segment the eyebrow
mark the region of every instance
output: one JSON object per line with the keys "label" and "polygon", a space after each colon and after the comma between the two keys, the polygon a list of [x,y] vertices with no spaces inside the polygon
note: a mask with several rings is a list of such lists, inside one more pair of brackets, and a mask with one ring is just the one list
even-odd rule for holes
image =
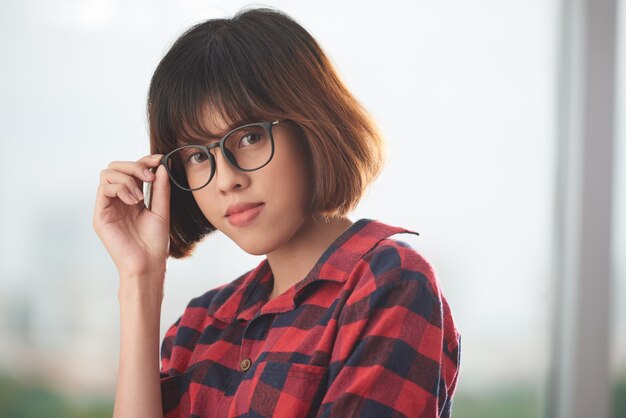
{"label": "eyebrow", "polygon": [[[204,131],[203,135],[199,138],[188,135],[186,135],[179,140],[185,143],[195,145],[204,145],[208,143],[215,142],[219,141],[221,139],[228,133],[234,129],[233,125],[229,125],[226,129],[222,135],[217,135],[211,132]],[[238,124],[234,126],[239,126]]]}
{"label": "eyebrow", "polygon": [[227,125],[226,129],[224,130],[223,134],[219,135],[217,135],[207,130],[204,131],[207,135],[208,138],[211,138],[220,139],[225,135],[230,132],[234,129],[242,126],[252,122],[247,121],[243,119],[238,119]]}
{"label": "eyebrow", "polygon": [[205,131],[206,135],[207,138],[218,139],[220,139],[234,128],[229,125],[222,135],[218,135],[208,131]]}
{"label": "eyebrow", "polygon": [[217,135],[211,132],[205,130],[205,135],[200,139],[186,135],[180,139],[180,141],[187,144],[196,145],[204,145],[208,143],[217,142],[227,134],[237,127],[243,126],[248,123],[242,120],[238,120],[231,124],[229,124],[222,135]]}
{"label": "eyebrow", "polygon": [[200,139],[199,139],[186,136],[185,137],[178,140],[179,144],[186,145],[205,145],[208,143],[217,142],[222,137],[218,137],[212,136],[206,138]]}

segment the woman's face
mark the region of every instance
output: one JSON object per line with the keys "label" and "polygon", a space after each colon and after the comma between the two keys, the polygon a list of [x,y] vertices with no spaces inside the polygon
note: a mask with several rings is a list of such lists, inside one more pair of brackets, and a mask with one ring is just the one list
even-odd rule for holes
{"label": "woman's face", "polygon": [[[302,134],[293,121],[284,121],[273,126],[272,130],[275,146],[273,158],[267,165],[257,171],[241,172],[228,163],[218,148],[213,149],[216,165],[215,175],[207,186],[192,193],[199,207],[209,222],[225,234],[246,252],[256,255],[268,254],[280,248],[291,240],[303,226],[310,216],[307,210],[311,190],[307,166],[307,158]],[[210,132],[224,134],[230,129],[220,117],[211,117]],[[237,214],[227,215],[234,205],[244,203],[256,207]]]}

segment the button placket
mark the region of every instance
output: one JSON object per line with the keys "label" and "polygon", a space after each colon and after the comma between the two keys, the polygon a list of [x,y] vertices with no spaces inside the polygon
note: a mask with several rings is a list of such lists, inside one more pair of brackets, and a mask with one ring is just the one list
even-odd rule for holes
{"label": "button placket", "polygon": [[239,370],[244,373],[250,368],[252,364],[251,351],[252,349],[250,341],[246,339],[246,336],[253,325],[251,325],[258,321],[254,320],[259,316],[258,312],[246,325],[242,337],[240,351],[240,357]]}
{"label": "button placket", "polygon": [[261,317],[268,318],[268,317],[273,318],[276,316],[276,312],[270,312],[262,313],[260,309],[249,322],[248,322],[242,335],[239,360],[240,360],[239,366],[239,370],[244,373],[252,366],[253,360],[257,356],[261,346],[263,345],[263,341],[258,340],[257,338],[248,339],[245,337],[251,333],[252,327],[271,326],[270,323],[260,320]]}

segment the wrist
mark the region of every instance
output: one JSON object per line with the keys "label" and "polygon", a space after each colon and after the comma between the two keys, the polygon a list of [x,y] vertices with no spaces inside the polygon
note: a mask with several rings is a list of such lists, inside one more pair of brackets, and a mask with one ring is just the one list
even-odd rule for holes
{"label": "wrist", "polygon": [[120,284],[118,290],[118,299],[122,302],[127,300],[131,300],[135,302],[138,300],[142,301],[147,300],[162,302],[164,294],[164,272],[141,274],[125,275],[120,275]]}

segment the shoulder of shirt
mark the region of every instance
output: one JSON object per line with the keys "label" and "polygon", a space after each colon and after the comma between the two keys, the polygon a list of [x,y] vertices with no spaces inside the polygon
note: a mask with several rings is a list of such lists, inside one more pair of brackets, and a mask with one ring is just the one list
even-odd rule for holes
{"label": "shoulder of shirt", "polygon": [[181,316],[171,325],[166,335],[175,334],[180,326],[192,327],[197,329],[200,325],[205,320],[206,316],[214,313],[221,307],[229,302],[229,298],[240,288],[245,280],[256,269],[251,269],[231,282],[223,284],[209,290],[203,294],[190,300]]}
{"label": "shoulder of shirt", "polygon": [[[440,286],[435,269],[429,261],[409,243],[399,239],[389,237],[383,239],[375,246],[363,256],[363,261],[367,262],[370,270],[373,274],[369,277],[378,282],[390,279],[397,280],[399,277],[404,284],[410,284],[427,285],[439,298],[441,295]],[[393,271],[395,274],[385,274]],[[377,286],[382,285],[379,282]]]}
{"label": "shoulder of shirt", "polygon": [[187,306],[187,308],[203,308],[209,310],[213,307],[214,308],[218,307],[225,303],[240,286],[246,278],[254,269],[251,269],[231,282],[220,285],[206,292],[202,295],[192,299]]}
{"label": "shoulder of shirt", "polygon": [[[443,318],[440,327],[444,327],[445,337],[447,344],[447,351],[454,355],[458,365],[458,353],[460,349],[460,334],[454,323],[451,311],[434,268],[426,258],[412,246],[401,240],[390,238],[384,238],[378,244],[364,255],[363,260],[368,263],[369,270],[373,274],[364,274],[362,278],[366,283],[359,283],[357,287],[362,287],[365,291],[354,291],[356,295],[365,295],[371,300],[378,289],[390,289],[396,286],[407,286],[412,289],[425,289],[431,296],[433,301],[441,307],[441,314]],[[407,296],[415,293],[407,290]],[[375,280],[375,287],[370,283]]]}

